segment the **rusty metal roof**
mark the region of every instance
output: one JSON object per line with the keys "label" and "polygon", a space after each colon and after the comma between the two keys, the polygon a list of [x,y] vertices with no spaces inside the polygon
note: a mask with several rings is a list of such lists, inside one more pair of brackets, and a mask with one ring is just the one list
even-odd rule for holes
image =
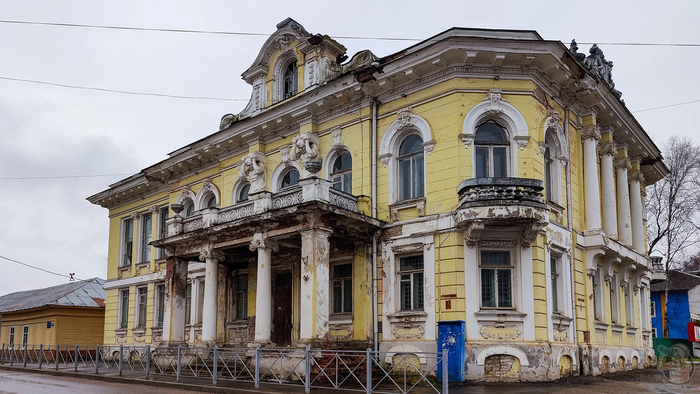
{"label": "rusty metal roof", "polygon": [[0,313],[7,312],[11,312],[36,308],[53,305],[62,306],[104,307],[106,294],[104,288],[105,280],[98,278],[91,278],[93,279],[71,282],[66,284],[40,289],[17,292],[0,297]]}

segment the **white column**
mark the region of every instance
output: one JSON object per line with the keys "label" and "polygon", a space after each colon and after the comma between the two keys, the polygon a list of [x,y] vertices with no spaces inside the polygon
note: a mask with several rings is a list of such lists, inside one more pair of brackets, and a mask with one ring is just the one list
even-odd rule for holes
{"label": "white column", "polygon": [[209,250],[202,253],[199,257],[200,261],[205,261],[204,295],[202,317],[202,342],[215,342],[217,338],[217,322],[218,300],[218,262],[224,260],[224,253],[218,250]]}
{"label": "white column", "polygon": [[185,327],[186,323],[185,306],[188,266],[187,261],[172,257],[168,259],[166,267],[168,280],[166,284],[164,318],[162,339],[170,344],[177,344],[185,342]]}
{"label": "white column", "polygon": [[616,239],[618,238],[617,209],[615,195],[615,185],[613,165],[613,158],[616,152],[615,146],[613,142],[608,142],[600,146],[602,195],[603,219],[603,229],[607,236]]}
{"label": "white column", "polygon": [[632,234],[631,221],[628,171],[631,167],[629,158],[623,157],[625,158],[616,159],[614,164],[617,171],[617,191],[618,213],[618,240],[626,246],[632,246]]}
{"label": "white column", "polygon": [[253,251],[257,250],[258,255],[257,268],[256,310],[255,321],[255,341],[259,343],[271,343],[272,316],[272,294],[271,283],[272,275],[271,264],[272,262],[271,255],[273,248],[275,251],[279,248],[269,240],[265,234],[260,233],[256,233],[250,245],[250,250]]}
{"label": "white column", "polygon": [[584,142],[584,180],[585,202],[586,233],[598,233],[601,229],[600,198],[600,189],[597,164],[597,154],[596,149],[600,136],[597,126],[589,126],[582,131],[581,137]]}
{"label": "white column", "polygon": [[643,174],[639,171],[634,171],[630,173],[631,214],[632,236],[634,249],[641,254],[646,254],[646,249],[644,239],[644,212],[641,191],[643,179]]}
{"label": "white column", "polygon": [[328,322],[331,298],[330,289],[329,256],[329,244],[330,230],[321,228],[314,228],[301,232],[302,247],[301,254],[301,292],[300,341],[320,340],[325,337],[329,329]]}

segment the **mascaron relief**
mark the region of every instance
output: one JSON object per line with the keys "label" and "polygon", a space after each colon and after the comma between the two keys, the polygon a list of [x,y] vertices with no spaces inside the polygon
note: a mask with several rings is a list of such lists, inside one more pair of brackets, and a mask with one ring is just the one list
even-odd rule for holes
{"label": "mascaron relief", "polygon": [[247,178],[251,185],[250,190],[250,194],[264,191],[266,187],[266,158],[265,153],[258,151],[247,154],[243,156],[242,161],[238,164],[239,178]]}
{"label": "mascaron relief", "polygon": [[322,165],[322,161],[319,148],[319,137],[317,133],[313,132],[307,132],[294,137],[292,141],[292,147],[290,155],[292,160],[300,160],[303,167],[301,178],[307,178],[312,176],[316,176],[321,169]]}

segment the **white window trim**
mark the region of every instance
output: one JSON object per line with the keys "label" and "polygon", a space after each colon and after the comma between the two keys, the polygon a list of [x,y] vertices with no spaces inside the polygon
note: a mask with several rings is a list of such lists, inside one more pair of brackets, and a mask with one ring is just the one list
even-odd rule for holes
{"label": "white window trim", "polygon": [[[349,150],[350,149],[343,145],[338,145],[332,149],[326,157],[324,165],[324,171],[325,179],[331,182],[331,188],[332,186],[332,168],[335,161],[340,156],[345,153],[350,154],[353,162],[354,162],[354,158]],[[352,175],[353,167],[352,164],[350,171]]]}
{"label": "white window trim", "polygon": [[[137,223],[133,215],[129,216],[121,219],[120,228],[120,235],[119,258],[119,262],[118,267],[121,268],[131,267],[132,265],[136,264],[134,260],[134,250],[133,252],[134,239],[137,234],[137,231],[135,231],[134,227]],[[131,263],[128,265],[125,264],[124,255],[125,251],[125,234],[126,222],[131,219],[132,225],[132,254]],[[136,257],[140,257],[137,249],[137,253]]]}
{"label": "white window trim", "polygon": [[[511,247],[479,246],[477,253],[477,268],[478,272],[476,285],[478,288],[478,302],[480,311],[518,311],[522,301],[519,295],[519,281],[520,271],[517,265],[517,261],[518,245]],[[510,268],[511,272],[511,298],[512,306],[507,308],[499,307],[482,307],[482,298],[481,273],[482,269],[481,256],[482,251],[509,251],[510,265],[501,267]],[[498,297],[498,288],[495,289],[495,297]]]}
{"label": "white window trim", "polygon": [[656,301],[652,301],[654,300],[650,301],[650,306],[649,311],[651,319],[652,318],[656,318]]}
{"label": "white window trim", "polygon": [[606,282],[603,280],[602,269],[603,268],[599,267],[594,273],[596,286],[593,290],[595,293],[594,297],[595,307],[594,311],[598,311],[600,315],[596,316],[594,312],[594,319],[601,322],[605,322],[606,317],[605,308],[605,292]]}
{"label": "white window trim", "polygon": [[[118,291],[118,308],[116,330],[124,330],[128,329],[128,315],[129,305],[131,298],[131,293],[130,288],[120,288]],[[122,327],[121,325],[123,314],[122,309],[123,311],[123,299],[122,295],[123,291],[128,291],[127,298],[127,316],[126,327]]]}
{"label": "white window trim", "polygon": [[611,309],[610,324],[621,325],[622,323],[620,320],[621,315],[620,310],[620,294],[619,290],[620,288],[618,275],[613,273],[612,279],[609,283],[610,289],[609,287],[610,298],[614,295],[614,299],[611,298],[611,303],[610,305]]}
{"label": "white window trim", "polygon": [[[149,291],[148,286],[140,286],[135,288],[135,299],[134,322],[134,329],[145,330],[147,326],[147,316]],[[146,289],[146,310],[143,312],[146,317],[143,326],[139,325],[139,321],[141,316],[140,307],[140,295],[139,293],[141,289]]]}
{"label": "white window trim", "polygon": [[[170,213],[170,209],[168,205],[164,205],[162,206],[158,206],[156,212],[156,235],[158,238],[153,237],[152,233],[152,239],[164,239],[160,237],[162,232],[164,229],[167,237],[167,223],[162,224],[162,213],[163,209],[167,209],[168,215],[168,221],[172,217]],[[163,259],[167,257],[166,253],[166,249],[162,248],[156,248],[156,259]]]}
{"label": "white window trim", "polygon": [[[23,325],[22,330],[22,344],[21,342],[22,348],[23,348],[27,346],[28,345],[29,333],[29,325]],[[26,339],[25,337],[26,334]]]}
{"label": "white window trim", "polygon": [[652,327],[651,330],[651,334],[652,338],[658,338],[658,334],[657,329],[656,327]]}
{"label": "white window trim", "polygon": [[[231,285],[231,312],[229,315],[229,321],[235,322],[240,321],[246,321],[251,316],[248,316],[248,311],[246,311],[246,317],[242,317],[238,316],[238,302],[237,304],[238,296],[238,279],[242,276],[246,276],[248,279],[248,288],[247,292],[248,298],[250,295],[250,276],[247,269],[245,269],[234,272],[236,273],[232,276]],[[247,305],[250,307],[250,304]]]}
{"label": "white window trim", "polygon": [[195,211],[209,208],[206,205],[211,196],[215,197],[216,201],[215,207],[221,207],[220,197],[220,193],[217,187],[211,181],[206,185],[201,187],[196,194],[193,200],[195,207]]}
{"label": "white window trim", "polygon": [[[144,248],[152,248],[150,245],[146,245],[142,244],[143,236],[143,226],[144,216],[149,215],[151,216],[151,241],[155,240],[154,239],[153,232],[153,224],[154,214],[151,212],[141,212],[138,216],[138,222],[133,222],[138,224],[137,239],[137,258],[135,264],[138,265],[150,263],[154,256],[152,249],[150,250],[149,255],[149,260],[144,261],[142,258]],[[132,258],[133,261],[133,255]]]}
{"label": "white window trim", "polygon": [[[547,278],[551,280],[552,276],[550,259],[553,257],[557,260],[558,275],[557,280],[557,291],[558,311],[554,313],[552,305],[547,307],[550,315],[555,314],[566,317],[572,318],[571,306],[571,285],[572,281],[570,277],[570,270],[568,269],[570,262],[570,255],[562,248],[552,245],[547,252],[545,256],[547,260],[546,271]],[[547,291],[549,299],[553,299],[551,286],[548,282]]]}
{"label": "white window trim", "polygon": [[16,343],[16,339],[15,337],[16,333],[16,329],[15,326],[10,326],[9,329],[8,344],[13,345],[17,344]]}
{"label": "white window trim", "polygon": [[[153,308],[153,312],[152,314],[153,322],[152,326],[159,329],[165,326],[165,322],[166,316],[165,312],[166,308],[166,290],[165,286],[168,285],[164,282],[155,282],[153,285],[153,301],[154,299]],[[158,323],[159,296],[158,286],[164,286],[163,303],[163,326],[159,326]]]}
{"label": "white window trim", "polygon": [[623,290],[623,295],[625,302],[625,322],[626,326],[633,327],[635,326],[635,319],[634,306],[635,300],[634,293],[631,288],[631,284],[628,282],[627,286]]}
{"label": "white window trim", "polygon": [[[352,318],[354,315],[354,308],[355,304],[354,295],[354,283],[355,278],[354,271],[354,263],[352,257],[346,257],[348,258],[343,258],[330,262],[330,270],[329,270],[331,294],[330,308],[330,315],[334,316]],[[352,306],[350,312],[341,312],[337,313],[333,312],[334,303],[333,294],[333,284],[334,280],[333,273],[334,272],[333,267],[337,265],[344,265],[349,264],[352,266],[350,279],[352,284],[351,289]]]}
{"label": "white window trim", "polygon": [[[544,147],[549,147],[552,161],[551,175],[552,191],[551,201],[559,205],[563,205],[562,186],[561,182],[562,170],[568,159],[568,144],[562,127],[551,116],[545,120],[545,127],[543,132],[544,140]],[[547,135],[551,136],[551,143],[547,142]],[[542,154],[544,158],[544,150]]]}
{"label": "white window trim", "polygon": [[[508,172],[508,177],[518,177],[518,142],[529,140],[529,127],[522,114],[513,106],[503,99],[495,101],[498,107],[494,113],[494,104],[489,100],[482,101],[474,106],[467,114],[463,122],[462,131],[460,135],[466,149],[474,149],[474,139],[477,127],[488,120],[493,120],[504,126],[507,133],[510,145]],[[473,177],[476,177],[476,155],[472,152],[472,161]]]}
{"label": "white window trim", "polygon": [[301,176],[302,172],[301,167],[297,162],[293,161],[287,164],[281,163],[277,166],[273,172],[271,179],[271,187],[272,193],[277,193],[281,191],[281,185],[283,178],[290,169],[294,168],[299,172],[301,181]]}
{"label": "white window trim", "polygon": [[389,180],[390,184],[389,193],[389,203],[392,204],[399,202],[399,190],[397,157],[401,143],[410,135],[415,134],[420,136],[423,140],[424,154],[424,174],[423,178],[424,182],[424,193],[426,196],[428,192],[427,185],[427,155],[429,157],[435,143],[428,122],[423,118],[414,114],[410,114],[410,116],[404,116],[405,122],[400,119],[397,119],[389,125],[382,138],[379,150],[379,157],[384,167],[389,167]]}
{"label": "white window trim", "polygon": [[[297,74],[303,63],[297,57],[293,49],[288,50],[279,54],[274,67],[273,75],[272,88],[273,104],[277,103],[284,100],[284,74],[290,63],[296,61],[297,65]],[[297,94],[301,93],[300,84],[299,82],[305,80],[297,77]]]}
{"label": "white window trim", "polygon": [[180,216],[186,217],[187,208],[190,204],[190,203],[194,205],[194,209],[195,215],[197,210],[195,202],[196,195],[186,186],[176,200],[176,204],[182,204],[184,208]]}
{"label": "white window trim", "polygon": [[[232,189],[232,203],[233,205],[241,203],[241,201],[239,201],[239,196],[242,189],[245,185],[251,185],[249,181],[245,178],[241,178],[235,183],[233,188]],[[246,202],[250,201],[250,190],[249,193],[249,198]]]}

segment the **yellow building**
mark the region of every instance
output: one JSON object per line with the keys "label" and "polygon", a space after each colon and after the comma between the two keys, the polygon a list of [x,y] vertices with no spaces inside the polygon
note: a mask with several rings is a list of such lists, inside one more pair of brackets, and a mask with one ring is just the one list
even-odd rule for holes
{"label": "yellow building", "polygon": [[0,297],[0,340],[5,348],[21,349],[26,345],[37,347],[42,344],[46,346],[64,345],[69,346],[79,345],[84,346],[93,346],[103,344],[103,337],[105,302],[104,280],[95,278],[90,280],[73,282],[48,288],[17,292]]}
{"label": "yellow building", "polygon": [[648,258],[645,248],[644,188],[667,173],[659,151],[623,103],[610,74],[612,65],[595,46],[587,58],[557,41],[545,41],[536,32],[454,28],[385,58],[363,50],[346,61],[345,47],[328,36],[309,33],[294,20],[286,19],[266,42],[242,78],[252,86],[251,101],[241,113],[224,115],[218,131],[169,154],[167,158],[89,198],[91,202],[109,208],[110,228],[105,344],[137,343],[242,346],[254,343],[269,346],[377,347],[382,352],[435,352],[438,348],[438,321],[465,321],[467,379],[546,380],[570,374],[591,374],[647,366],[654,360],[650,342]]}

